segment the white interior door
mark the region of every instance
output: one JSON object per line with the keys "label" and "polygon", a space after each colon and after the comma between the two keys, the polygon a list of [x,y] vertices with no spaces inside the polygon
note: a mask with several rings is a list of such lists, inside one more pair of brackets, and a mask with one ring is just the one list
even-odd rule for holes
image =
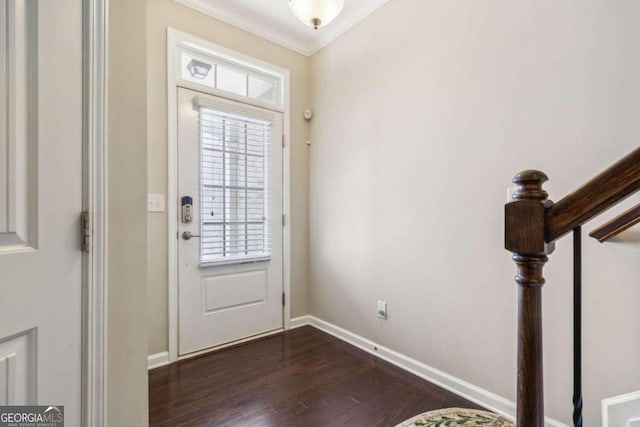
{"label": "white interior door", "polygon": [[0,405],[23,404],[64,405],[66,426],[79,426],[81,413],[81,305],[82,257],[80,249],[79,219],[82,206],[82,0],[0,0]]}
{"label": "white interior door", "polygon": [[180,88],[178,92],[178,248],[179,355],[181,355],[282,328],[283,324],[282,193],[282,114],[272,111]]}

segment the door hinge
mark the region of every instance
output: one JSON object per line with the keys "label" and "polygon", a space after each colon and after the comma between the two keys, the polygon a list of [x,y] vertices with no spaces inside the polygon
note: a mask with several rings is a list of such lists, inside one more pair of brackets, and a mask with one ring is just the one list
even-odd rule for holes
{"label": "door hinge", "polygon": [[282,296],[282,305],[285,306],[285,294],[283,291]]}
{"label": "door hinge", "polygon": [[283,133],[282,138],[282,147],[285,148],[285,136]]}
{"label": "door hinge", "polygon": [[286,221],[286,217],[284,213],[282,215],[282,225],[284,228]]}
{"label": "door hinge", "polygon": [[90,216],[88,211],[83,211],[81,214],[81,250],[86,253],[90,252],[91,244],[91,239],[92,231],[90,221]]}

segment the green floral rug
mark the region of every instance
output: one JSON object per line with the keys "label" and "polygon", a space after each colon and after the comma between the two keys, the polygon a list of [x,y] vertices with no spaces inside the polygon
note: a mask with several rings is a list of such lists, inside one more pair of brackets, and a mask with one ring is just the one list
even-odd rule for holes
{"label": "green floral rug", "polygon": [[499,415],[484,411],[456,408],[449,408],[447,409],[437,410],[423,413],[403,422],[395,427],[454,427],[458,426],[471,427],[477,426],[490,427],[514,427],[513,422]]}

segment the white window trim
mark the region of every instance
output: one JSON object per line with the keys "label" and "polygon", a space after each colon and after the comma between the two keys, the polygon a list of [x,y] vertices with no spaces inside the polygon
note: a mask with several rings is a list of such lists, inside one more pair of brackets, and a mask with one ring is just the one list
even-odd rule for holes
{"label": "white window trim", "polygon": [[[188,34],[169,27],[167,31],[167,93],[168,131],[168,208],[168,321],[169,363],[178,360],[178,275],[177,254],[178,250],[177,227],[178,210],[177,177],[177,151],[178,147],[177,126],[177,88],[182,87],[227,99],[283,113],[283,213],[288,218],[290,211],[290,156],[288,138],[290,131],[290,71],[284,69]],[[194,51],[200,56],[210,56],[281,79],[280,93],[280,106],[247,97],[234,94],[182,79],[178,72],[179,56],[182,50]],[[286,295],[283,311],[284,330],[290,329],[291,308],[290,304],[291,262],[291,236],[289,222],[283,228],[283,291]]]}
{"label": "white window trim", "polygon": [[[227,56],[222,56],[215,53],[210,49],[199,48],[192,43],[185,43],[180,45],[177,53],[176,64],[177,69],[176,73],[178,85],[182,87],[187,87],[192,86],[196,88],[204,88],[203,90],[209,93],[222,97],[230,97],[243,103],[247,103],[271,110],[282,112],[283,108],[284,93],[283,88],[283,74],[278,74],[271,72],[266,72],[263,66],[252,65],[243,60],[234,61]],[[276,89],[276,97],[275,102],[271,103],[247,96],[240,95],[207,85],[201,84],[193,80],[182,78],[182,71],[181,56],[182,52],[187,54],[212,65],[212,72],[214,72],[216,80],[218,72],[217,66],[220,65],[227,69],[245,73],[249,76],[261,79],[265,81],[273,83]],[[283,73],[287,70],[282,70]]]}
{"label": "white window trim", "polygon": [[[289,101],[289,70],[278,67],[245,55],[168,27],[168,50],[167,54],[168,62],[168,81],[172,73],[176,86],[186,88],[246,104],[284,113]],[[231,69],[246,72],[257,77],[263,78],[276,84],[278,95],[275,104],[240,95],[182,78],[180,71],[182,51],[204,59],[214,64],[219,64]],[[171,60],[174,64],[169,67]],[[174,38],[170,39],[173,32]]]}

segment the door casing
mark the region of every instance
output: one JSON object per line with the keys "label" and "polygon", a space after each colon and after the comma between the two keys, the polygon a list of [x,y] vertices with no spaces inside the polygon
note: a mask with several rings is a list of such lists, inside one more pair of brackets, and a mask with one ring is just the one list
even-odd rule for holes
{"label": "door casing", "polygon": [[272,107],[275,111],[283,112],[283,209],[285,220],[283,231],[283,288],[285,295],[285,302],[283,312],[284,330],[290,329],[291,307],[290,303],[291,269],[290,186],[290,88],[290,72],[287,70],[169,27],[167,31],[167,73],[168,175],[167,190],[168,236],[168,338],[169,346],[168,363],[181,359],[195,356],[216,349],[224,347],[225,345],[179,357],[178,352],[178,238],[177,222],[178,216],[177,204],[178,196],[177,186],[178,172],[177,160],[178,152],[178,134],[177,125],[178,115],[177,90],[178,86],[251,105],[264,106],[258,103],[254,103],[248,98],[240,97],[181,80],[177,74],[177,56],[180,47],[199,48],[206,52],[212,52],[219,56],[263,69],[281,77],[282,81],[282,108]]}
{"label": "door casing", "polygon": [[107,255],[107,166],[106,162],[107,142],[106,136],[107,122],[107,66],[108,62],[107,39],[108,20],[107,15],[108,0],[84,0],[83,5],[83,165],[83,209],[89,212],[90,223],[92,227],[91,246],[90,252],[83,255],[82,336],[83,365],[82,370],[82,419],[83,425],[98,427],[108,426],[106,417],[107,397],[106,359],[107,349],[106,273],[108,264]]}

